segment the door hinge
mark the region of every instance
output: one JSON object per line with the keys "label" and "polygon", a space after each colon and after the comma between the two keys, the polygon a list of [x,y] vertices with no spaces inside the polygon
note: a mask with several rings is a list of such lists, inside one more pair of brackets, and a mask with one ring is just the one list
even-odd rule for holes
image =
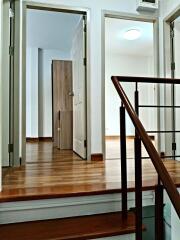
{"label": "door hinge", "polygon": [[170,26],[170,37],[173,38],[174,38],[174,23],[171,23]]}
{"label": "door hinge", "polygon": [[170,34],[171,39],[175,38],[174,37],[174,29],[171,29]]}
{"label": "door hinge", "polygon": [[171,65],[171,70],[173,70],[174,72],[175,68],[175,62],[172,62]]}
{"label": "door hinge", "polygon": [[86,34],[87,30],[87,26],[85,22],[84,27],[84,31]]}
{"label": "door hinge", "polygon": [[87,140],[84,140],[84,147],[87,148]]}
{"label": "door hinge", "polygon": [[84,57],[83,62],[84,66],[88,65],[87,64],[87,59],[85,58]]}
{"label": "door hinge", "polygon": [[84,27],[84,31],[86,34],[87,30],[86,17],[86,16],[87,15],[83,15]]}
{"label": "door hinge", "polygon": [[14,148],[13,144],[8,144],[8,152],[11,153],[13,152],[13,146]]}
{"label": "door hinge", "polygon": [[175,151],[176,151],[176,143],[172,143],[172,150]]}
{"label": "door hinge", "polygon": [[10,46],[9,47],[9,55],[12,56],[14,55],[14,47]]}
{"label": "door hinge", "polygon": [[14,10],[11,8],[9,8],[9,18],[14,18]]}

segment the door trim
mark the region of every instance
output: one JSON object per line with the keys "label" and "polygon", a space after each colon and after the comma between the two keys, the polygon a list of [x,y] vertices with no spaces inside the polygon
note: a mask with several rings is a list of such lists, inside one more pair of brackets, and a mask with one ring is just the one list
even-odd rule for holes
{"label": "door trim", "polygon": [[170,40],[171,42],[170,35],[170,25],[174,20],[180,16],[180,5],[178,5],[178,7],[174,10],[166,17],[165,17],[163,21],[164,35],[163,33],[164,41],[164,60],[164,76],[166,77],[170,77],[171,79],[171,45]]}
{"label": "door trim", "polygon": [[[86,37],[86,54],[87,58],[86,71],[86,110],[87,114],[86,114],[87,136],[87,160],[91,160],[91,110],[90,91],[91,87],[90,78],[90,9],[86,8],[73,7],[61,5],[55,5],[40,3],[34,3],[26,1],[26,2],[21,3],[23,4],[22,19],[23,24],[22,35],[22,40],[23,44],[22,49],[22,79],[26,79],[26,33],[26,10],[28,9],[32,9],[62,12],[72,13],[77,14],[86,15],[86,22],[87,26]],[[22,81],[22,104],[23,102],[22,109],[22,141],[22,145],[21,149],[22,153],[22,163],[25,164],[25,155],[26,147],[25,149],[26,129],[26,96],[25,92],[26,86],[26,81]]]}
{"label": "door trim", "polygon": [[[119,12],[109,11],[103,10],[105,11],[102,11],[101,21],[102,27],[102,44],[101,42],[102,50],[102,67],[101,65],[102,73],[102,78],[101,82],[102,92],[102,146],[103,158],[106,159],[106,153],[105,132],[105,120],[106,122],[105,115],[105,19],[108,18],[113,18],[125,20],[139,21],[146,22],[150,22],[154,24],[154,55],[155,63],[154,61],[155,70],[155,74],[159,77],[159,26],[159,21],[158,17],[141,15],[135,14],[131,14]],[[159,87],[157,87],[157,102],[159,105],[159,91],[160,91]],[[158,149],[160,146],[160,139],[158,136]],[[160,125],[159,120],[157,124],[159,130]],[[159,110],[158,112],[158,116],[160,114]]]}
{"label": "door trim", "polygon": [[[171,63],[174,57],[172,51],[174,50],[173,47],[173,40],[170,35],[171,27],[171,23],[175,21],[179,16],[180,18],[180,5],[178,5],[169,15],[164,18],[163,23],[163,27],[164,33],[163,31],[164,45],[163,52],[164,56],[163,60],[164,68],[164,76],[168,78],[173,78],[174,76],[174,72],[171,68]],[[176,142],[176,135],[174,134],[173,133],[171,142],[169,142],[169,138],[168,135],[165,139],[165,151],[168,152],[167,154],[169,154],[169,151],[168,147],[172,142]],[[164,101],[166,105],[166,95],[168,90],[167,86],[164,86]],[[174,118],[175,113],[173,111],[172,113],[171,124],[174,128],[175,125]],[[173,98],[174,88],[172,85],[171,90],[171,98],[172,98],[171,102],[173,105]],[[165,126],[167,130],[169,119],[167,123],[165,116]],[[175,153],[176,152],[172,150],[173,154],[176,155]],[[166,110],[165,113],[166,115]]]}

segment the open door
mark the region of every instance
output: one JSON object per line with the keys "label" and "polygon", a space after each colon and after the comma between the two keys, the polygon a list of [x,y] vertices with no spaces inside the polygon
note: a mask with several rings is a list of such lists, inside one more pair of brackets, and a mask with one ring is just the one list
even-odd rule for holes
{"label": "open door", "polygon": [[10,138],[13,145],[12,150],[13,154],[12,155],[11,164],[13,167],[22,165],[21,164],[20,151],[20,137],[19,133],[20,127],[20,84],[21,58],[20,47],[21,25],[20,21],[21,7],[21,1],[13,0],[11,0],[12,10],[12,26],[11,33],[9,34],[13,34],[13,38],[12,44],[14,44],[9,47],[12,49],[12,53],[10,49],[10,54],[12,59],[12,65],[10,71],[11,76],[12,74],[11,80],[10,80],[12,88],[10,94],[11,99],[10,108],[11,114],[10,118],[11,126],[10,131],[11,129],[11,138]]}
{"label": "open door", "polygon": [[3,166],[12,166],[12,167],[20,165],[19,148],[19,93],[20,71],[20,5],[20,1],[11,0],[7,1],[4,0],[3,3],[3,87],[3,94],[2,98],[3,102],[3,117],[2,121],[3,127]]}
{"label": "open door", "polygon": [[2,3],[2,9],[3,21],[2,30],[3,34],[2,43],[2,54],[3,58],[2,65],[2,80],[3,78],[2,85],[2,90],[3,88],[2,95],[2,134],[3,138],[2,145],[2,166],[5,167],[10,166],[9,151],[8,152],[9,148],[8,149],[9,143],[9,114],[9,106],[10,108],[9,99],[9,92],[10,88],[9,79],[10,68],[9,59],[9,55],[10,35],[10,21],[9,14],[10,2],[8,1],[3,0]]}
{"label": "open door", "polygon": [[72,53],[73,65],[73,91],[74,95],[73,102],[73,149],[78,155],[84,159],[86,159],[86,144],[87,146],[86,139],[86,104],[86,17],[82,17],[78,25],[76,30],[76,34],[73,43]]}

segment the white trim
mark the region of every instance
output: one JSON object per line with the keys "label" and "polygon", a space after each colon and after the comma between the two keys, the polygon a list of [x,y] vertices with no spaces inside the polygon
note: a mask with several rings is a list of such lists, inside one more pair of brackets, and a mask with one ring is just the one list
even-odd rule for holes
{"label": "white trim", "polygon": [[[23,2],[23,13],[22,11],[23,18],[22,23],[23,21],[23,28],[22,32],[23,40],[23,47],[22,45],[23,51],[22,61],[23,65],[22,70],[23,79],[26,79],[25,70],[25,65],[26,59],[25,61],[26,56],[26,52],[25,51],[26,47],[25,40],[26,24],[26,14],[27,6],[38,7],[42,7],[46,9],[51,8],[52,12],[54,10],[59,10],[59,11],[63,10],[76,13],[77,11],[80,14],[86,13],[87,19],[87,31],[86,44],[87,50],[86,48],[87,54],[87,65],[86,94],[87,115],[86,117],[87,125],[87,160],[91,160],[91,93],[90,88],[91,90],[90,73],[90,9],[86,8],[72,7],[63,5],[59,5],[40,3],[34,3],[26,1],[27,2]],[[25,117],[26,117],[23,113],[22,120],[23,125],[22,128],[22,143],[24,142],[22,145],[22,158],[25,159],[25,147],[24,137],[26,129]],[[26,109],[25,102],[25,97],[23,93],[23,101],[22,99],[23,104],[23,111],[25,114],[25,107]],[[25,81],[24,80],[24,84],[22,87],[22,92],[25,91],[26,87],[25,85]]]}
{"label": "white trim", "polygon": [[[163,51],[164,58],[163,56],[164,73],[164,77],[166,78],[170,78],[172,77],[171,70],[171,47],[170,28],[170,23],[175,20],[179,15],[180,17],[180,5],[177,6],[169,15],[164,18],[163,23],[163,42],[164,46]],[[169,136],[166,136],[165,139],[165,151],[168,156],[169,154],[169,147],[172,142],[172,139],[169,139]],[[167,97],[169,88],[165,85],[164,88],[164,103],[169,105],[169,99]],[[165,109],[164,113],[165,115],[164,120],[165,118],[165,128],[167,129],[170,123],[170,120],[171,119],[167,118],[168,113]],[[168,103],[167,104],[167,99],[168,99]],[[171,91],[172,93],[172,89],[171,87]]]}
{"label": "white trim", "polygon": [[[117,193],[113,194],[108,194],[91,196],[83,197],[74,197],[55,199],[39,200],[27,201],[9,202],[0,204],[0,224],[19,222],[23,222],[37,220],[52,219],[69,217],[76,216],[90,215],[102,213],[111,212],[121,211],[121,194]],[[149,206],[154,204],[154,191],[147,191],[143,193],[143,206]],[[128,208],[131,208],[135,206],[135,193],[128,193]]]}
{"label": "white trim", "polygon": [[164,39],[164,71],[164,76],[167,77],[172,77],[167,74],[170,72],[171,72],[171,57],[170,40],[170,22],[176,19],[179,14],[180,17],[180,5],[178,5],[178,7],[174,10],[166,17],[165,17],[163,21]]}
{"label": "white trim", "polygon": [[[126,20],[141,21],[146,22],[150,22],[154,23],[154,42],[155,40],[154,48],[155,70],[158,78],[159,74],[159,30],[158,17],[134,14],[125,13],[110,11],[103,10],[102,13],[102,18],[101,22],[102,26],[102,67],[101,65],[102,73],[102,78],[101,82],[102,92],[102,150],[104,159],[106,158],[105,154],[106,150],[105,143],[105,97],[105,49],[105,19],[106,17],[110,18],[114,18]],[[157,96],[158,98],[159,89],[157,89]],[[160,145],[160,140],[158,143],[158,148]]]}
{"label": "white trim", "polygon": [[0,0],[0,191],[1,193],[2,185],[2,58],[3,60],[2,51],[2,36],[3,28],[2,30],[3,26],[3,4],[2,0]]}

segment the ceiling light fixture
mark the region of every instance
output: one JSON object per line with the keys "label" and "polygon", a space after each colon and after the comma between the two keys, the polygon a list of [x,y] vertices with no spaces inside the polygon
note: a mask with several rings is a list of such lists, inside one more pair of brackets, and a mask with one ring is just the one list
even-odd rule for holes
{"label": "ceiling light fixture", "polygon": [[141,34],[141,31],[138,29],[129,29],[131,30],[127,30],[124,34],[123,37],[128,40],[135,40],[139,38],[140,38]]}

